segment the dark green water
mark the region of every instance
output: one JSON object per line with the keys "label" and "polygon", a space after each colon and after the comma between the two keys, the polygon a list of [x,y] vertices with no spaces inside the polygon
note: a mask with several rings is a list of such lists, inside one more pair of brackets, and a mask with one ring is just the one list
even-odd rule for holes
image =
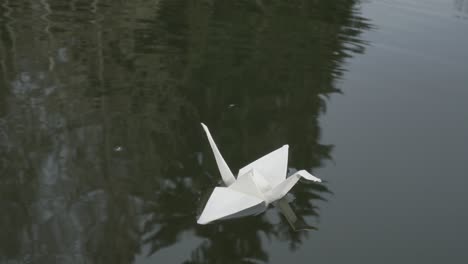
{"label": "dark green water", "polygon": [[[361,2],[350,0],[236,0],[138,0],[134,1],[86,0],[0,0],[0,263],[306,263],[465,263],[468,258],[468,193],[468,0],[374,0]],[[289,170],[306,169],[324,180],[324,184],[299,183],[291,190],[295,198],[291,205],[304,221],[319,230],[295,232],[274,207],[263,214],[203,226],[195,224],[198,211],[212,188],[221,182],[209,145],[199,123],[208,124],[227,162],[233,170],[284,144],[290,144]]]}

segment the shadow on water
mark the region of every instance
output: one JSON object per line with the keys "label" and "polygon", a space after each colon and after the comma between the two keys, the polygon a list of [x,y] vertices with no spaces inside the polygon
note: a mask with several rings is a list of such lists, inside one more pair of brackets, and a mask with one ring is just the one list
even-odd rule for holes
{"label": "shadow on water", "polygon": [[[255,263],[269,260],[265,239],[287,241],[292,249],[298,249],[311,233],[294,231],[284,219],[279,224],[270,213],[202,226],[196,224],[197,207],[205,194],[219,183],[219,175],[206,139],[199,125],[200,120],[209,125],[227,161],[234,170],[254,159],[286,143],[290,145],[290,170],[318,168],[324,160],[331,159],[332,146],[320,144],[319,115],[326,110],[326,97],[340,91],[335,84],[345,70],[344,60],[356,53],[362,53],[366,44],[358,36],[371,25],[359,15],[359,1],[229,1],[217,0],[195,1],[88,1],[0,1],[0,157],[0,261],[16,263],[131,263],[144,247],[151,254],[177,243],[188,232],[204,240],[193,249],[187,263]],[[308,222],[319,214],[316,204],[329,191],[325,185],[302,183],[293,188],[295,212]]]}

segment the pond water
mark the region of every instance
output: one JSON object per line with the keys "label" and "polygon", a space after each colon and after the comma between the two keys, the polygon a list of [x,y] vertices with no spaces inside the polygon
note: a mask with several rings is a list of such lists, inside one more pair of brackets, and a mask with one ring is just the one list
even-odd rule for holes
{"label": "pond water", "polygon": [[[468,193],[468,0],[294,0],[288,1],[268,0],[157,0],[149,1],[71,0],[0,0],[0,263],[396,263],[465,263],[468,258]],[[263,214],[198,226],[195,221],[206,197],[220,182],[220,176],[200,122],[207,123],[227,162],[234,171],[258,157],[288,143],[290,147],[289,172],[305,168],[325,181],[321,184],[301,182],[293,188],[291,206],[304,222],[318,230],[295,231],[274,207]]]}

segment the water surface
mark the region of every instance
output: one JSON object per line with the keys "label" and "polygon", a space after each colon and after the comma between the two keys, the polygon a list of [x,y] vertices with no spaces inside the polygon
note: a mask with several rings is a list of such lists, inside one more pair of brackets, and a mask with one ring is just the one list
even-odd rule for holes
{"label": "water surface", "polygon": [[[468,1],[431,0],[317,1],[205,0],[113,1],[1,0],[0,5],[0,216],[0,263],[286,263],[442,263],[464,263],[468,235],[466,205],[468,134]],[[295,232],[274,207],[264,214],[202,226],[196,224],[196,216],[203,201],[220,179],[211,151],[199,124],[201,120],[209,126],[225,158],[233,170],[284,144],[290,144],[289,172],[304,168],[325,180],[324,184],[299,183],[292,191],[295,198],[291,205],[304,221],[319,230]]]}

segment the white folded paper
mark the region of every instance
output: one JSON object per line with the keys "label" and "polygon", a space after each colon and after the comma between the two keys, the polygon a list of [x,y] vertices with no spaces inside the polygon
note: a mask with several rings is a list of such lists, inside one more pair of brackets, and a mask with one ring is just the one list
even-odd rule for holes
{"label": "white folded paper", "polygon": [[226,187],[215,187],[202,213],[197,221],[198,224],[206,224],[215,220],[224,219],[246,215],[250,215],[254,212],[260,212],[266,209],[268,205],[284,197],[298,181],[302,177],[308,180],[316,182],[321,182],[321,180],[304,170],[299,171],[287,178],[288,146],[287,144],[240,169],[236,179],[220,153],[207,127],[202,122],[202,126],[206,133],[211,147],[213,151],[221,176]]}

